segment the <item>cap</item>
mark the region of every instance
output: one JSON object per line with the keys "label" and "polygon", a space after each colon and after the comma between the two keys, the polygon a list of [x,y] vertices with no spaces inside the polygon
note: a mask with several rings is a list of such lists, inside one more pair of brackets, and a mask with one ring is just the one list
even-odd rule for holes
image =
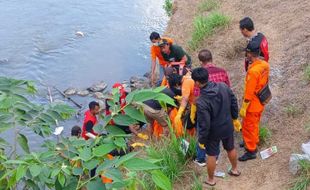
{"label": "cap", "polygon": [[162,39],[158,42],[158,46],[161,47],[165,45],[169,44],[167,40],[166,39]]}
{"label": "cap", "polygon": [[245,50],[246,52],[259,53],[260,49],[260,44],[255,41],[250,41],[247,46]]}

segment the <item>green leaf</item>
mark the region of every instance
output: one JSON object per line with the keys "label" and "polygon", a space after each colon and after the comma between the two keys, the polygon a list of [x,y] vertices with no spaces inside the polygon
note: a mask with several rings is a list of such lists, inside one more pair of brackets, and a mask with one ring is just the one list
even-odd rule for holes
{"label": "green leaf", "polygon": [[158,96],[155,97],[155,100],[161,101],[167,104],[169,104],[173,106],[176,106],[174,99],[171,98],[167,95],[163,93],[159,93]]}
{"label": "green leaf", "polygon": [[93,153],[95,156],[100,157],[101,157],[107,154],[116,148],[118,148],[113,144],[104,144],[99,146],[95,148],[94,147]]}
{"label": "green leaf", "polygon": [[153,89],[153,92],[159,93],[165,89],[167,87],[165,86],[158,86],[160,87],[155,87],[157,88]]}
{"label": "green leaf", "polygon": [[66,181],[64,174],[60,173],[58,174],[58,178],[57,178],[59,182],[62,187],[65,185],[65,181]]}
{"label": "green leaf", "polygon": [[87,147],[86,147],[80,152],[80,156],[83,161],[87,161],[91,159],[92,157],[91,153],[91,149]]}
{"label": "green leaf", "polygon": [[140,158],[134,158],[129,160],[124,163],[124,167],[126,167],[128,169],[133,171],[148,170],[160,169],[161,167],[158,166],[152,163]]}
{"label": "green leaf", "polygon": [[99,163],[99,161],[94,159],[91,160],[87,162],[83,163],[83,166],[89,170],[91,170],[95,168]]}
{"label": "green leaf", "polygon": [[126,134],[123,130],[115,126],[109,125],[107,127],[106,125],[106,129],[109,135],[121,135]]}
{"label": "green leaf", "polygon": [[22,160],[9,160],[3,163],[6,164],[19,164],[17,165],[22,164],[26,164],[28,163]]}
{"label": "green leaf", "polygon": [[126,141],[125,142],[124,138],[120,137],[116,137],[118,138],[115,138],[114,143],[117,147],[124,148],[128,147],[127,146]]}
{"label": "green leaf", "polygon": [[119,114],[119,115],[114,116],[113,118],[114,122],[118,125],[125,126],[127,126],[138,123],[136,121],[136,120],[131,118],[130,116],[126,115]]}
{"label": "green leaf", "polygon": [[24,174],[25,175],[27,170],[26,166],[22,165],[20,165],[17,169],[16,177],[16,181],[19,181],[23,176],[24,178]]}
{"label": "green leaf", "polygon": [[100,178],[96,178],[96,179],[91,181],[87,183],[86,187],[88,188],[86,189],[93,190],[106,190],[105,184],[103,184]]}
{"label": "green leaf", "polygon": [[27,138],[22,134],[18,133],[17,139],[19,144],[21,147],[26,153],[30,153],[29,149],[28,142]]}
{"label": "green leaf", "polygon": [[1,120],[0,125],[0,133],[2,133],[9,129],[13,127],[13,123],[3,123]]}
{"label": "green leaf", "polygon": [[172,190],[172,186],[171,182],[168,177],[164,175],[164,173],[158,170],[156,170],[151,172],[152,176],[152,178],[153,182],[157,185],[156,186],[164,190]]}
{"label": "green leaf", "polygon": [[60,168],[56,168],[52,170],[54,171],[51,172],[51,178],[53,178],[57,176],[61,170]]}
{"label": "green leaf", "polygon": [[142,122],[147,123],[144,115],[140,110],[135,108],[131,106],[126,106],[124,110],[126,114],[127,115],[134,119]]}
{"label": "green leaf", "polygon": [[115,164],[116,169],[117,168],[125,162],[133,158],[138,154],[141,152],[132,152],[130,153],[125,155],[121,157],[120,156],[120,160],[119,158],[118,160]]}
{"label": "green leaf", "polygon": [[145,91],[139,91],[134,95],[133,100],[135,102],[143,103],[143,102],[147,100],[153,99],[159,94],[154,92],[153,92],[149,90]]}
{"label": "green leaf", "polygon": [[83,169],[81,168],[74,167],[72,171],[72,172],[74,175],[78,175],[78,176],[83,174]]}
{"label": "green leaf", "polygon": [[29,168],[31,175],[34,177],[38,176],[41,172],[41,166],[34,164],[36,165],[31,165]]}
{"label": "green leaf", "polygon": [[122,174],[119,169],[113,168],[108,170],[104,173],[104,177],[105,176],[112,179],[114,182],[120,182],[124,181],[122,179]]}

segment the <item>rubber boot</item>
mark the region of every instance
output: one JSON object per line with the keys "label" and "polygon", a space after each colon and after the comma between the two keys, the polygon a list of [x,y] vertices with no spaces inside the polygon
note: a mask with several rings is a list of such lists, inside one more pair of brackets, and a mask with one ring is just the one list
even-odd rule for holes
{"label": "rubber boot", "polygon": [[242,156],[238,158],[238,160],[243,162],[249,160],[256,159],[257,158],[256,153],[256,151],[252,152],[250,151],[246,151]]}

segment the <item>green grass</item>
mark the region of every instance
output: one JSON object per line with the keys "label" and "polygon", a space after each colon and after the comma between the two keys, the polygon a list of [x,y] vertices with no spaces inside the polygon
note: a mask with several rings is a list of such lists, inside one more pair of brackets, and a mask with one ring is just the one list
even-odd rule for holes
{"label": "green grass", "polygon": [[303,110],[301,108],[294,104],[289,104],[291,105],[286,106],[284,109],[288,116],[295,117],[303,113]]}
{"label": "green grass", "polygon": [[165,10],[167,15],[170,16],[172,16],[173,6],[173,1],[171,0],[165,0],[165,2],[163,6],[164,10]]}
{"label": "green grass", "polygon": [[310,64],[308,64],[304,70],[304,75],[306,80],[309,81],[310,81]]}
{"label": "green grass", "polygon": [[198,48],[201,42],[204,38],[212,35],[217,28],[221,28],[228,25],[230,22],[230,18],[221,13],[216,11],[211,13],[207,16],[203,16],[201,15],[194,18],[194,23],[193,21],[194,29],[190,43],[189,41],[189,46],[193,51]]}
{"label": "green grass", "polygon": [[301,171],[299,175],[295,181],[291,189],[292,190],[308,190],[308,189],[310,186],[310,161],[306,160],[301,160],[299,163],[299,164],[301,167]]}
{"label": "green grass", "polygon": [[213,10],[219,8],[219,2],[216,0],[205,0],[201,2],[198,7],[198,10],[200,13]]}
{"label": "green grass", "polygon": [[272,135],[271,131],[265,126],[260,126],[259,133],[260,144],[266,144],[271,137]]}
{"label": "green grass", "polygon": [[192,185],[191,190],[203,190],[203,186],[201,181],[199,179],[195,174],[193,174],[193,178],[194,180]]}
{"label": "green grass", "polygon": [[163,167],[161,170],[171,181],[172,183],[180,179],[180,178],[183,174],[187,161],[186,157],[183,154],[180,150],[180,144],[174,143],[171,140],[167,139],[162,139],[162,140],[157,142],[157,143],[152,144],[147,150],[147,154],[152,158],[157,159],[162,159],[162,161],[158,164]]}

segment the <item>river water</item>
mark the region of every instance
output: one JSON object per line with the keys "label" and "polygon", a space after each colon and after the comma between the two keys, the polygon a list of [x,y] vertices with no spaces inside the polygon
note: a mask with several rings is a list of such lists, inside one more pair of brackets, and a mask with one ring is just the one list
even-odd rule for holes
{"label": "river water", "polygon": [[[25,79],[56,86],[63,90],[68,87],[86,88],[94,83],[102,80],[109,84],[126,79],[134,75],[142,75],[150,69],[149,48],[150,44],[149,37],[150,32],[155,31],[162,33],[166,26],[168,19],[162,7],[165,0],[132,0],[128,1],[122,0],[96,0],[88,1],[66,0],[0,0],[0,76],[8,76],[16,78]],[[30,146],[36,148],[40,140],[29,131],[30,141]],[[84,32],[84,38],[75,34],[79,31]]]}

